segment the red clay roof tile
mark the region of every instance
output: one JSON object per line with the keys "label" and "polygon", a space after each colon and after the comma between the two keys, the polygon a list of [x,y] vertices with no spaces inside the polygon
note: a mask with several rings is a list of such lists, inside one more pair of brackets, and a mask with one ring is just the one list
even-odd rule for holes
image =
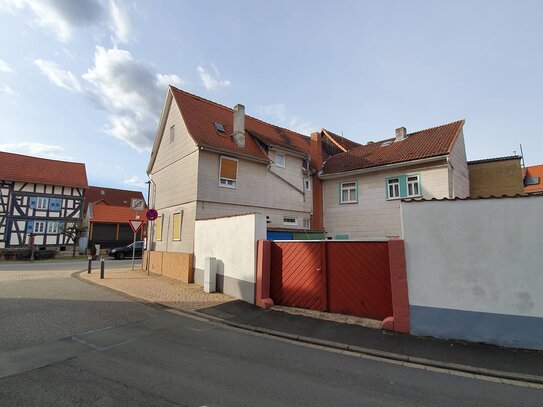
{"label": "red clay roof tile", "polygon": [[107,205],[123,206],[130,207],[132,198],[144,199],[143,193],[139,191],[126,190],[93,186],[89,186],[89,187],[85,194],[85,209],[90,202],[94,203],[100,201],[104,201]]}
{"label": "red clay roof tile", "polygon": [[6,152],[0,152],[0,179],[4,180],[26,182],[82,188],[87,189],[88,185],[85,164],[41,158]]}
{"label": "red clay roof tile", "polygon": [[[264,160],[269,161],[268,157],[264,154],[250,134],[268,145],[275,146],[308,155],[310,151],[310,138],[296,132],[267,123],[247,115],[245,119],[246,135],[246,144],[244,148],[237,146],[232,139],[231,135],[233,130],[233,109],[227,107],[181,90],[172,86],[171,90],[190,134],[198,145]],[[224,134],[215,129],[215,122],[222,124],[225,130]]]}
{"label": "red clay roof tile", "polygon": [[464,123],[464,119],[455,122],[408,134],[404,140],[397,142],[392,138],[360,146],[346,152],[332,156],[326,161],[323,167],[323,174],[330,174],[380,166],[449,154]]}
{"label": "red clay roof tile", "polygon": [[524,188],[525,193],[530,193],[539,192],[543,191],[543,165],[536,165],[527,167],[526,166],[525,177],[539,177],[539,183],[535,185],[526,185]]}
{"label": "red clay roof tile", "polygon": [[[92,222],[110,223],[128,223],[129,220],[136,219],[136,213],[130,207],[122,206],[109,205],[105,203],[101,202],[100,203],[94,204],[92,206],[93,217],[91,219]],[[140,214],[140,218],[143,219],[141,212]]]}

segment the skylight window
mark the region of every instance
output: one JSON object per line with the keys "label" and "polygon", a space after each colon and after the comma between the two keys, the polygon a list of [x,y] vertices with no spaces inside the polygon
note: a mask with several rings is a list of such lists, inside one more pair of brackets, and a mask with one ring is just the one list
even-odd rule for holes
{"label": "skylight window", "polygon": [[384,147],[389,145],[392,144],[393,141],[389,140],[390,141],[386,141],[381,144],[381,147]]}
{"label": "skylight window", "polygon": [[225,133],[225,129],[224,127],[221,123],[217,122],[215,122],[214,125],[216,130],[222,133]]}

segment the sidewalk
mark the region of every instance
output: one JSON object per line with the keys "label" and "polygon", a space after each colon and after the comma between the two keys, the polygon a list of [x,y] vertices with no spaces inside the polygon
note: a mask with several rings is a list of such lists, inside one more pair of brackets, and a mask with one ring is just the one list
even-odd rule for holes
{"label": "sidewalk", "polygon": [[95,270],[89,275],[84,271],[79,277],[135,297],[201,316],[230,325],[286,338],[403,362],[459,371],[472,376],[485,375],[507,379],[522,380],[543,384],[543,352],[511,349],[488,345],[420,337],[394,333],[350,323],[343,323],[284,312],[277,309],[263,309],[220,293],[205,294],[201,286],[183,283],[156,276],[149,276],[140,270],[132,271],[128,269],[107,269],[104,281],[99,279],[99,270]]}

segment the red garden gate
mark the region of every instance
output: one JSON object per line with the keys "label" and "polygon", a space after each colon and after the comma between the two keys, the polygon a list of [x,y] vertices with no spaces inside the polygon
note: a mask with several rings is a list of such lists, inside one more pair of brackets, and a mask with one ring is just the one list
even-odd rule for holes
{"label": "red garden gate", "polygon": [[271,243],[270,292],[274,303],[280,305],[326,311],[379,319],[383,319],[392,315],[392,306],[388,246],[388,242],[358,242],[344,241],[296,242],[279,241]]}

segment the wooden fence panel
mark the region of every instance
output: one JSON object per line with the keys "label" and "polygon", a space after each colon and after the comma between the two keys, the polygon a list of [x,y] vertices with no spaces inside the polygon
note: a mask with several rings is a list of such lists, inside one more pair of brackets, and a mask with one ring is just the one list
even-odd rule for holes
{"label": "wooden fence panel", "polygon": [[323,298],[323,276],[321,266],[321,242],[272,242],[271,253],[270,285],[271,297],[275,304],[317,310],[323,310],[327,307]]}

